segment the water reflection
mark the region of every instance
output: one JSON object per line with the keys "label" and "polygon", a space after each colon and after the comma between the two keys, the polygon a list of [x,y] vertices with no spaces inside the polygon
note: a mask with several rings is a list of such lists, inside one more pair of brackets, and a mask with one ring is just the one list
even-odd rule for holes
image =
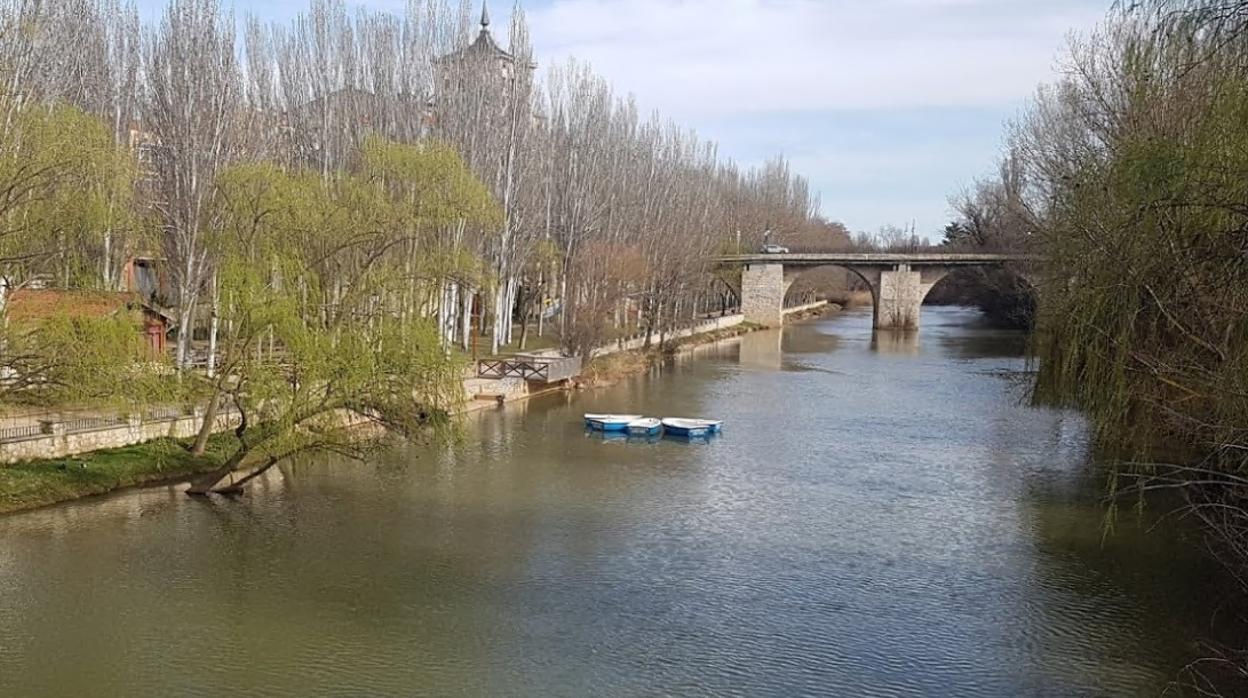
{"label": "water reflection", "polygon": [[873,350],[881,354],[892,354],[910,356],[918,356],[920,349],[919,332],[914,330],[899,330],[877,329],[873,331],[871,346]]}
{"label": "water reflection", "polygon": [[[1209,595],[1201,593],[1209,569],[1165,530],[1146,533],[1147,521],[1127,522],[1105,537],[1100,474],[1088,468],[1087,425],[1076,414],[1030,408],[1006,375],[1026,367],[1020,355],[995,346],[972,312],[928,309],[920,345],[885,356],[865,314],[851,314],[733,341],[678,358],[654,374],[595,392],[551,396],[469,417],[461,440],[443,448],[400,448],[368,466],[330,458],[306,459],[272,474],[247,497],[204,504],[165,487],[0,519],[0,662],[0,696],[309,695],[790,695],[1128,696],[1156,694],[1187,659]],[[583,412],[702,415],[726,419],[732,431],[699,444],[586,435]]]}
{"label": "water reflection", "polygon": [[739,338],[739,361],[744,365],[759,368],[781,370],[783,363],[783,354],[782,347],[783,333],[779,331],[761,331],[747,334]]}

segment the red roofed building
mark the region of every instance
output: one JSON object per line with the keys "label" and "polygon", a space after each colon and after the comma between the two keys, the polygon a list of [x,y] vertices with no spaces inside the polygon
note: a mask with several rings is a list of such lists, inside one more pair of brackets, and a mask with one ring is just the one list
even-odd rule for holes
{"label": "red roofed building", "polygon": [[44,320],[55,317],[103,318],[122,313],[130,313],[134,317],[137,331],[141,332],[153,354],[160,355],[166,352],[166,339],[172,323],[172,317],[145,303],[138,294],[129,292],[80,291],[43,289],[22,289],[10,293],[4,305],[5,317],[11,327],[34,326]]}

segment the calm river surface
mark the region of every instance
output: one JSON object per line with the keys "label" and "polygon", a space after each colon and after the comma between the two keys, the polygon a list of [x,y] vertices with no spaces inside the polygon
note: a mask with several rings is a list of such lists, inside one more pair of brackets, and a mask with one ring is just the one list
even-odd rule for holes
{"label": "calm river surface", "polygon": [[[559,396],[471,418],[463,444],[442,450],[407,450],[370,465],[316,461],[287,468],[238,501],[193,502],[172,488],[148,489],[0,519],[0,696],[740,695],[759,696],[1128,696],[1157,694],[1189,658],[1209,612],[1209,566],[1186,552],[1169,529],[1147,533],[1129,516],[1103,541],[1102,478],[1089,463],[1086,426],[1072,413],[1027,408],[1007,372],[1023,369],[1021,336],[985,329],[971,310],[927,309],[919,338],[872,337],[869,314],[854,313],[706,347],[653,375],[574,397]],[[708,444],[606,441],[584,435],[580,416],[585,410],[724,417],[727,434]]]}

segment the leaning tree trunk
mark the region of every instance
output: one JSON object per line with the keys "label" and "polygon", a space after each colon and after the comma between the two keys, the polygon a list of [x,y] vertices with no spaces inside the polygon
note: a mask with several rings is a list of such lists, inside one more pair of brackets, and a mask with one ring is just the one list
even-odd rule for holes
{"label": "leaning tree trunk", "polygon": [[193,455],[199,456],[205,454],[208,442],[215,430],[215,426],[221,395],[220,390],[215,390],[205,408],[203,420],[200,425],[192,451]]}
{"label": "leaning tree trunk", "polygon": [[205,496],[213,492],[217,485],[239,469],[247,454],[247,449],[240,448],[218,469],[193,480],[191,487],[187,490],[187,494],[193,496]]}

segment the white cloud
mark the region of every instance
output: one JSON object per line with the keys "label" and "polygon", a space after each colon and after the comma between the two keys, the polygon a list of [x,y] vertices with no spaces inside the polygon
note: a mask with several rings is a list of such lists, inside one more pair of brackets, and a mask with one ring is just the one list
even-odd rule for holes
{"label": "white cloud", "polygon": [[1103,14],[1104,5],[1097,0],[556,0],[528,11],[540,58],[548,63],[572,56],[588,61],[622,90],[637,93],[642,102],[681,118],[708,113],[807,110],[834,110],[936,106],[998,106],[1019,101],[1051,74],[1055,56],[1069,28],[1089,25]]}
{"label": "white cloud", "polygon": [[[724,154],[757,163],[761,149],[780,149],[822,194],[824,212],[859,229],[873,230],[886,223],[917,222],[920,232],[937,232],[947,219],[946,197],[993,167],[1000,135],[999,119],[1014,113],[1042,82],[1050,80],[1069,33],[1091,27],[1103,16],[1110,0],[553,0],[539,4],[525,2],[539,61],[549,66],[573,57],[589,62],[621,92],[635,93],[641,106],[718,137]],[[973,122],[971,134],[961,125],[967,117]]]}

